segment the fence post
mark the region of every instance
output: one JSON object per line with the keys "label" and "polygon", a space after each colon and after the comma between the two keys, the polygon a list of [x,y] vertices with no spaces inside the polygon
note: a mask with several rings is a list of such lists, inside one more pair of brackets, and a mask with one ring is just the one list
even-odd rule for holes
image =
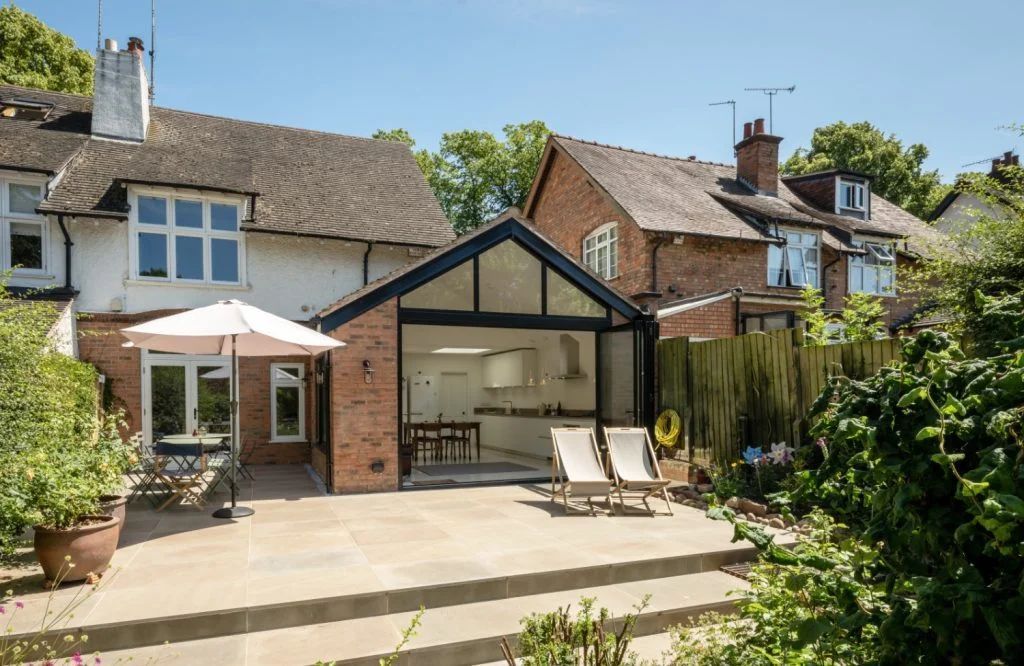
{"label": "fence post", "polygon": [[797,409],[796,430],[798,441],[793,443],[794,448],[799,446],[803,440],[806,428],[806,416],[808,407],[805,403],[804,376],[804,369],[802,365],[802,357],[801,350],[804,345],[805,337],[803,328],[793,328],[791,355],[791,361],[794,372],[795,384],[793,392],[795,396]]}

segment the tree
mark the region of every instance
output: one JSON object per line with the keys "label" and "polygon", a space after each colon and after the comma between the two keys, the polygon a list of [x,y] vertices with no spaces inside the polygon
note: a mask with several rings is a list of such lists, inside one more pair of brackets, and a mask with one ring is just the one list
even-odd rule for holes
{"label": "tree", "polygon": [[814,130],[810,149],[799,147],[780,169],[783,174],[797,175],[838,168],[873,176],[872,188],[875,193],[922,219],[926,218],[952,186],[940,184],[938,170],[924,171],[923,164],[930,151],[922,144],[913,144],[904,149],[903,143],[892,134],[887,135],[867,121],[850,124],[841,121]]}
{"label": "tree", "polygon": [[72,38],[46,26],[41,20],[13,5],[0,7],[0,83],[90,96],[93,92],[93,80],[94,58],[87,50],[77,48]]}
{"label": "tree", "polygon": [[[523,207],[550,131],[543,122],[534,120],[526,123],[505,125],[503,129],[504,141],[500,141],[490,132],[468,129],[443,135],[437,152],[430,153],[424,149],[414,152],[417,162],[446,215],[457,233],[462,234],[479,226],[501,211],[512,206]],[[407,130],[400,128],[389,130],[379,130],[372,136],[379,139],[402,141],[415,148],[416,144]]]}
{"label": "tree", "polygon": [[[822,291],[808,285],[801,292],[805,310],[801,315],[806,322],[805,346],[821,346],[835,343],[869,341],[876,340],[885,335],[885,329],[880,319],[884,313],[884,309],[879,298],[863,292],[852,293],[845,297],[844,302],[845,308],[837,315],[824,310],[825,301]],[[840,329],[829,328],[831,323],[841,325]]]}

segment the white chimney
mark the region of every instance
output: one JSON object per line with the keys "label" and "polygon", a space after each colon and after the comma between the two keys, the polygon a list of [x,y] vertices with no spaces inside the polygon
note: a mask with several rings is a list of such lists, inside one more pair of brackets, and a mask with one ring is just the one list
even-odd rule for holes
{"label": "white chimney", "polygon": [[126,51],[118,51],[116,40],[107,39],[104,48],[98,51],[95,66],[95,77],[91,134],[96,137],[135,142],[144,142],[149,123],[148,82],[142,58],[144,51],[142,42],[139,38],[131,37]]}

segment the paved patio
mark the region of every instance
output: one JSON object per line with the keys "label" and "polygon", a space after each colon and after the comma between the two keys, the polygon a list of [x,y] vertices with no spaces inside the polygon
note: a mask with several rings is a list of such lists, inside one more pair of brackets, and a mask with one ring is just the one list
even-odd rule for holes
{"label": "paved patio", "polygon": [[[749,546],[731,543],[732,526],[706,519],[702,512],[674,504],[675,516],[565,514],[560,505],[552,504],[544,486],[507,486],[434,489],[370,495],[324,496],[303,467],[256,467],[256,481],[243,487],[244,503],[256,509],[253,517],[231,522],[210,517],[215,504],[200,512],[184,505],[156,514],[142,501],[131,506],[112,571],[78,609],[71,626],[87,628],[107,649],[232,634],[414,610],[423,604],[429,608],[714,570],[723,563],[748,559]],[[39,575],[28,569],[7,582],[27,604],[15,629],[23,632],[41,617],[45,603]],[[55,594],[69,599],[81,586],[65,586]]]}

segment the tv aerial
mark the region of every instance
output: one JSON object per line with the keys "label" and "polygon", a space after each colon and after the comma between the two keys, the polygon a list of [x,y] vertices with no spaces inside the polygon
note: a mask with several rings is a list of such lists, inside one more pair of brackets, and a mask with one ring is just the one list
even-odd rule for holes
{"label": "tv aerial", "polygon": [[795,90],[795,85],[788,87],[753,87],[743,89],[746,91],[757,91],[761,92],[769,97],[769,133],[773,133],[773,98],[781,92],[793,93]]}
{"label": "tv aerial", "polygon": [[[728,100],[724,101],[709,103],[709,106],[713,106],[730,105],[732,108],[732,145],[736,146],[736,104],[735,100]],[[735,154],[735,148],[734,150],[734,156]]]}

